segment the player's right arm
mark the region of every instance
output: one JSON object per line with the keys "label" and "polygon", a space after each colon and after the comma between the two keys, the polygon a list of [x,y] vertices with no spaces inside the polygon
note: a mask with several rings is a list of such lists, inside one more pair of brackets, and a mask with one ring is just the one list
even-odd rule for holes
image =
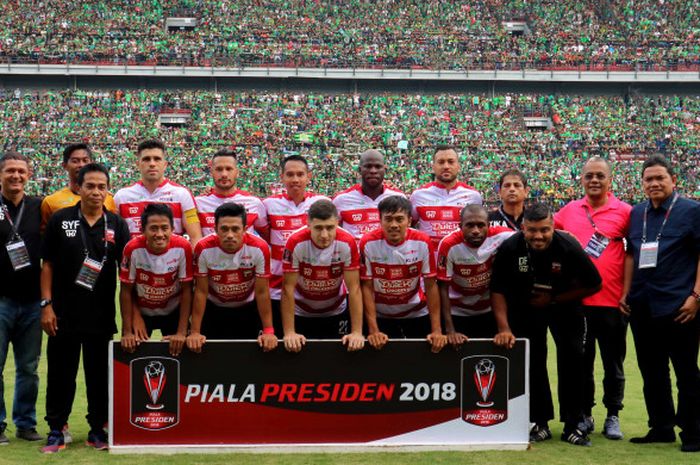
{"label": "player's right arm", "polygon": [[206,336],[201,334],[201,327],[206,305],[209,284],[208,281],[208,276],[196,276],[191,318],[191,328],[190,333],[186,339],[186,344],[189,350],[200,354],[202,348],[206,341]]}
{"label": "player's right arm", "polygon": [[285,271],[283,285],[281,301],[281,313],[284,336],[283,340],[286,350],[290,352],[299,352],[305,344],[306,340],[304,336],[295,332],[294,317],[295,317],[294,306],[294,292],[298,278],[298,272],[293,272]]}

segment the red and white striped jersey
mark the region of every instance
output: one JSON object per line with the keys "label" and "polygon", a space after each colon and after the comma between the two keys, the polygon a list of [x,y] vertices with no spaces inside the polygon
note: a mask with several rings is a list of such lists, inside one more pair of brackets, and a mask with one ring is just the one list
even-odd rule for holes
{"label": "red and white striped jersey", "polygon": [[246,229],[249,230],[253,227],[257,229],[262,229],[268,226],[267,214],[264,205],[260,199],[245,191],[237,190],[232,194],[227,196],[223,196],[212,190],[206,195],[198,196],[195,198],[199,219],[202,229],[203,236],[206,236],[215,232],[215,222],[214,211],[221,205],[225,203],[235,203],[243,205],[246,210]]}
{"label": "red and white striped jersey", "polygon": [[312,241],[310,228],[303,228],[293,233],[287,241],[284,252],[283,263],[283,269],[285,273],[292,272],[299,273],[295,290],[295,314],[305,317],[327,317],[342,313],[346,308],[346,301],[347,289],[344,282],[344,271],[360,269],[359,254],[355,240],[350,233],[341,228],[337,228],[336,240],[328,247],[323,249],[316,247]]}
{"label": "red and white striped jersey", "polygon": [[174,220],[174,232],[180,235],[184,234],[184,224],[197,222],[196,207],[195,201],[191,193],[187,188],[165,179],[152,193],[139,181],[128,187],[120,189],[113,198],[120,216],[126,220],[132,237],[141,234],[141,215],[148,203],[161,203],[166,204],[172,209]]}
{"label": "red and white striped jersey", "polygon": [[380,218],[378,210],[378,205],[384,198],[395,195],[406,197],[405,194],[400,191],[390,188],[385,185],[382,193],[374,200],[364,194],[361,185],[359,184],[337,194],[333,201],[339,213],[342,227],[355,237],[358,242],[364,234],[375,230],[380,227]]}
{"label": "red and white striped jersey", "polygon": [[382,229],[378,229],[363,236],[360,242],[361,266],[361,280],[372,280],[373,284],[377,316],[387,318],[411,318],[420,317],[428,314],[425,295],[420,285],[421,278],[434,278],[436,274],[433,247],[429,238],[425,233],[409,228],[405,241],[395,246],[388,243]]}
{"label": "red and white striped jersey", "polygon": [[466,184],[459,182],[451,189],[447,190],[444,185],[438,182],[431,182],[413,192],[410,198],[413,207],[412,216],[417,223],[416,227],[430,236],[436,249],[441,239],[459,227],[461,209],[466,205],[473,204],[482,205],[482,195]]}
{"label": "red and white striped jersey", "polygon": [[490,293],[489,288],[492,263],[498,248],[505,240],[516,232],[506,227],[491,227],[484,242],[477,250],[468,246],[461,230],[454,231],[440,242],[438,249],[438,257],[437,276],[439,280],[449,282],[449,295],[451,307],[451,314],[459,316],[471,316],[491,312]]}
{"label": "red and white striped jersey", "polygon": [[122,263],[120,269],[120,282],[134,284],[137,295],[136,302],[138,307],[143,315],[152,316],[167,315],[178,308],[180,301],[181,289],[181,283],[193,281],[192,250],[190,243],[181,236],[172,235],[167,249],[162,253],[158,254],[151,252],[147,249],[145,236],[141,235],[130,240],[124,248]]}
{"label": "red and white striped jersey", "polygon": [[208,300],[221,307],[235,308],[240,307],[254,300],[255,278],[270,278],[270,258],[269,247],[264,240],[252,234],[244,233],[243,244],[239,250],[233,253],[226,252],[221,248],[218,236],[214,234],[207,236],[196,244],[194,254],[194,277],[208,277]]}
{"label": "red and white striped jersey", "polygon": [[281,299],[281,290],[283,271],[282,262],[284,246],[293,232],[307,225],[307,213],[310,206],[317,201],[322,199],[329,200],[328,197],[310,192],[306,192],[303,201],[298,205],[285,194],[274,195],[262,200],[267,212],[270,229],[271,261],[271,272],[270,293],[272,299],[277,300]]}

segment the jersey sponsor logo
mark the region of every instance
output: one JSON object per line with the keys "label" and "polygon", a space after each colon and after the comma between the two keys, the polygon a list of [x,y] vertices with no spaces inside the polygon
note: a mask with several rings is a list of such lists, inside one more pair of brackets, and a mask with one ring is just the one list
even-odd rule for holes
{"label": "jersey sponsor logo", "polygon": [[62,221],[62,228],[67,238],[71,238],[76,237],[77,233],[77,229],[79,226],[80,220],[72,220],[68,221]]}
{"label": "jersey sponsor logo", "polygon": [[310,277],[313,273],[313,272],[312,268],[304,268],[303,273],[304,276]]}
{"label": "jersey sponsor logo", "polygon": [[352,214],[352,220],[355,221],[359,222],[360,221],[363,219],[363,215],[361,213],[359,214]]}
{"label": "jersey sponsor logo", "polygon": [[377,275],[384,275],[386,271],[387,270],[383,267],[376,267],[375,270],[374,270]]}
{"label": "jersey sponsor logo", "polygon": [[130,215],[136,215],[138,213],[139,209],[138,207],[129,207],[129,209],[128,210]]}
{"label": "jersey sponsor logo", "polygon": [[425,212],[425,215],[427,219],[433,219],[437,217],[437,212],[433,210],[429,210]]}
{"label": "jersey sponsor logo", "polygon": [[529,270],[528,260],[527,256],[523,256],[525,257],[518,257],[518,264],[519,272],[528,272]]}
{"label": "jersey sponsor logo", "polygon": [[552,262],[552,268],[551,266],[552,273],[558,274],[561,273],[562,266],[561,263],[557,262]]}
{"label": "jersey sponsor logo", "polygon": [[275,220],[275,226],[278,228],[282,228],[284,227],[286,223],[285,220]]}

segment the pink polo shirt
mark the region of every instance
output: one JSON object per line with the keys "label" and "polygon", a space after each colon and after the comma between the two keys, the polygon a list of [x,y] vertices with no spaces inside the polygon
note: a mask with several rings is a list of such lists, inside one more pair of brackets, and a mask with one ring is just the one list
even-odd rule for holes
{"label": "pink polo shirt", "polygon": [[585,198],[570,202],[554,215],[555,228],[565,230],[573,234],[584,248],[585,248],[595,231],[586,213],[588,211],[599,232],[611,240],[599,258],[590,257],[602,278],[603,282],[601,291],[584,299],[583,304],[589,306],[595,306],[618,307],[619,300],[622,294],[623,284],[623,274],[625,253],[622,239],[626,236],[628,230],[631,206],[615,197],[612,193],[608,193],[608,200],[606,204],[594,211]]}

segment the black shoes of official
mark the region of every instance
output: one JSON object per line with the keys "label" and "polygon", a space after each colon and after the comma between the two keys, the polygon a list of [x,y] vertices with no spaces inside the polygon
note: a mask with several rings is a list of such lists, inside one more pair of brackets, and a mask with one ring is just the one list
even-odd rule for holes
{"label": "black shoes of official", "polygon": [[578,446],[591,446],[591,442],[586,433],[577,428],[567,432],[568,431],[563,432],[561,436],[561,440],[570,444]]}
{"label": "black shoes of official", "polygon": [[676,437],[675,432],[671,429],[657,429],[651,428],[645,436],[631,438],[629,442],[636,444],[663,443],[671,443],[676,441]]}
{"label": "black shoes of official", "polygon": [[535,424],[531,429],[529,434],[529,438],[530,442],[536,443],[537,442],[541,442],[552,438],[552,434],[550,430],[547,425],[539,425]]}

